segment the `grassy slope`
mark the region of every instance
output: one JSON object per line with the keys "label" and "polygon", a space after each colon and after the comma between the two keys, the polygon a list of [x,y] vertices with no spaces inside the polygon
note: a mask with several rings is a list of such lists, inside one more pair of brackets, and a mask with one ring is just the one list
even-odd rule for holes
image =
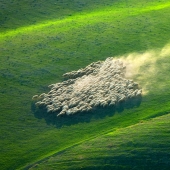
{"label": "grassy slope", "polygon": [[75,0],[71,2],[68,0],[48,0],[48,3],[44,0],[25,0],[21,1],[17,0],[7,0],[9,1],[0,0],[1,10],[0,15],[1,13],[1,27],[0,29],[5,31],[8,30],[14,29],[19,27],[28,26],[34,24],[40,23],[45,20],[56,19],[61,19],[64,17],[70,16],[76,13],[78,13],[85,10],[92,10],[92,9],[100,7],[100,4],[104,5],[112,1],[110,0],[106,0],[104,3],[100,1],[95,0],[93,1],[88,0],[84,1]]}
{"label": "grassy slope", "polygon": [[83,143],[79,145],[66,150],[51,157],[38,165],[38,164],[34,165],[30,170],[37,169],[45,170],[46,169],[50,170],[51,169],[159,169],[164,170],[169,168],[170,162],[170,154],[167,150],[170,146],[169,123],[170,125],[170,114],[162,116],[150,120],[141,122],[135,125],[124,128],[121,128],[115,131],[108,133],[89,141]]}
{"label": "grassy slope", "polygon": [[[81,8],[82,13],[79,12],[80,6],[73,5],[69,1],[65,1],[63,8],[58,8],[62,11],[56,11],[53,3],[56,1],[50,1],[47,6],[46,1],[41,1],[42,5],[39,9],[43,11],[49,11],[49,15],[45,14],[41,14],[35,9],[27,5],[23,8],[24,3],[13,5],[7,4],[9,13],[4,10],[3,16],[8,16],[9,20],[4,22],[1,27],[0,44],[1,51],[0,62],[1,63],[0,69],[1,73],[0,80],[0,101],[1,105],[0,109],[1,137],[1,151],[0,162],[2,169],[15,169],[45,157],[77,143],[82,142],[111,130],[137,123],[141,120],[158,115],[167,113],[170,109],[168,86],[170,79],[168,76],[169,70],[168,66],[164,67],[164,63],[169,63],[169,57],[165,58],[157,62],[158,73],[156,78],[151,74],[149,78],[153,83],[149,94],[143,98],[143,101],[139,108],[135,108],[130,110],[126,110],[120,114],[116,114],[113,116],[106,116],[104,120],[100,115],[91,117],[85,116],[80,116],[75,120],[71,119],[57,120],[50,122],[47,118],[42,120],[41,115],[34,115],[39,118],[34,118],[33,107],[31,110],[31,99],[32,95],[41,93],[47,90],[47,85],[61,80],[61,75],[65,72],[83,67],[93,61],[104,59],[109,56],[119,55],[136,51],[144,51],[150,49],[161,48],[170,41],[169,30],[170,26],[169,21],[170,17],[169,12],[169,2],[165,0],[160,2],[148,1],[137,2],[132,0],[127,5],[126,1],[114,1],[116,2],[106,1],[106,4],[98,3],[99,1],[89,2]],[[13,11],[18,10],[19,7],[26,10],[22,10],[17,14]],[[70,17],[70,12],[65,12],[70,6],[72,10]],[[14,13],[16,23],[11,23]],[[25,11],[27,18],[21,16]],[[31,8],[34,12],[33,15],[29,12]],[[80,4],[76,0],[74,4]],[[29,25],[35,22],[35,25]],[[0,1],[1,4],[6,2]],[[146,70],[147,66],[142,69]],[[94,12],[93,8],[97,9]]]}

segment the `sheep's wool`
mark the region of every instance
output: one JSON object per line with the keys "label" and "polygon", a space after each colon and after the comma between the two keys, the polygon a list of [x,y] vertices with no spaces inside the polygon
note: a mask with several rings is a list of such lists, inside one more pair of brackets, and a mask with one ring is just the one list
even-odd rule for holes
{"label": "sheep's wool", "polygon": [[53,112],[57,114],[57,116],[64,115],[71,115],[76,113],[85,112],[89,111],[97,107],[115,106],[119,103],[135,97],[141,96],[142,90],[138,88],[138,84],[132,81],[127,79],[124,77],[126,70],[126,68],[121,61],[112,58],[108,58],[104,61],[95,62],[82,69],[75,71],[70,72],[63,75],[65,81],[58,83],[50,85],[49,86],[51,89],[49,93],[47,94],[44,93],[39,96],[37,95],[33,96],[33,99],[38,101],[35,102],[38,107],[43,106],[47,107],[47,112]]}

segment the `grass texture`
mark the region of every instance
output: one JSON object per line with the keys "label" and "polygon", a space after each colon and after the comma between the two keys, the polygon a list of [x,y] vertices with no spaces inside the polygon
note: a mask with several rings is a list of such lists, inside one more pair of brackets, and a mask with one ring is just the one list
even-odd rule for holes
{"label": "grass texture", "polygon": [[107,133],[96,138],[82,143],[78,145],[65,150],[64,151],[52,156],[39,164],[35,164],[30,170],[37,169],[37,170],[48,169],[109,169],[168,169],[170,162],[169,158],[170,154],[167,150],[170,146],[169,142],[170,140],[169,132],[170,114],[167,115],[161,116],[156,118],[141,122],[137,124],[124,128],[120,128],[115,131]]}
{"label": "grass texture", "polygon": [[[169,89],[170,79],[168,75],[170,70],[168,63],[170,62],[169,47],[167,44],[170,42],[170,4],[168,0],[152,0],[146,1],[126,0],[114,1],[108,0],[104,1],[96,0],[92,1],[88,0],[79,2],[78,0],[71,1],[51,0],[47,2],[43,0],[39,1],[34,0],[30,1],[8,1],[0,0],[0,75],[0,123],[1,129],[0,134],[1,138],[0,147],[0,165],[1,169],[22,169],[39,161],[73,146],[95,139],[101,138],[110,132],[117,133],[119,129],[134,125],[140,121],[168,114],[170,110],[170,105],[169,98],[170,94]],[[113,111],[106,109],[93,114],[79,115],[73,117],[57,119],[35,108],[31,100],[32,96],[36,94],[40,94],[48,91],[48,85],[57,82],[62,81],[62,74],[72,70],[76,70],[92,62],[105,59],[110,56],[124,56],[135,64],[140,66],[138,71],[133,75],[133,79],[139,82],[146,91],[139,106],[128,109],[126,108]],[[146,62],[140,65],[140,58],[146,58]],[[114,161],[109,163],[103,163],[103,165],[114,166]],[[141,152],[135,152],[136,160]],[[81,164],[85,168],[82,160],[77,166],[77,169]],[[142,133],[146,133],[140,125]],[[162,137],[168,132],[162,132]],[[116,159],[121,162],[121,156]],[[155,137],[155,143],[159,144]],[[169,146],[167,141],[165,148]],[[122,150],[126,148],[122,144]],[[90,166],[94,166],[90,160]],[[97,155],[95,161],[99,159]],[[131,59],[127,58],[132,55]],[[142,166],[142,162],[138,166]],[[125,168],[129,166],[125,164]],[[142,140],[146,138],[141,137]],[[91,156],[96,155],[92,153]]]}

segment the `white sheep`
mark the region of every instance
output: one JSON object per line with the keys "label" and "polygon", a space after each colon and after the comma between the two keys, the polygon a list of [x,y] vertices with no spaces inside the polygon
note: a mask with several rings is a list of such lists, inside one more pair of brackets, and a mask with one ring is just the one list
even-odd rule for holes
{"label": "white sheep", "polygon": [[52,84],[48,86],[51,88],[50,92],[47,94],[44,93],[39,96],[35,94],[32,99],[37,100],[36,105],[38,107],[42,106],[46,106],[48,112],[56,112],[60,111],[57,116],[75,114],[79,112],[89,111],[97,107],[113,106],[120,102],[125,101],[133,97],[141,96],[142,92],[138,87],[138,83],[132,81],[134,80],[128,80],[124,77],[125,73],[125,68],[126,68],[120,60],[115,60],[111,57],[103,61],[95,62],[82,69],[75,71],[70,72],[63,75],[64,78],[67,78],[67,80],[60,83]]}

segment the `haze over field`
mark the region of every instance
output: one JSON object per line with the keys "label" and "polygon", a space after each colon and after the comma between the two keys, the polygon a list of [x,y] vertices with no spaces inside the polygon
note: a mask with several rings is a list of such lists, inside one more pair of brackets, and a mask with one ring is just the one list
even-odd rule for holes
{"label": "haze over field", "polygon": [[[169,55],[170,57],[170,44],[166,44],[162,49],[154,49],[147,51],[143,53],[135,53],[127,54],[123,56],[115,57],[118,58],[124,62],[126,66],[126,72],[125,76],[128,78],[136,78],[139,83],[140,84],[141,84],[143,90],[143,94],[146,95],[149,91],[149,90],[152,86],[153,82],[148,80],[155,79],[156,79],[157,74],[159,71],[160,73],[162,68],[160,67],[159,67],[158,63],[161,62],[163,63],[165,67],[169,64],[164,62],[164,60],[168,59]],[[146,67],[147,65],[147,69],[145,70],[141,69],[144,67]],[[158,87],[159,89],[159,84]]]}

